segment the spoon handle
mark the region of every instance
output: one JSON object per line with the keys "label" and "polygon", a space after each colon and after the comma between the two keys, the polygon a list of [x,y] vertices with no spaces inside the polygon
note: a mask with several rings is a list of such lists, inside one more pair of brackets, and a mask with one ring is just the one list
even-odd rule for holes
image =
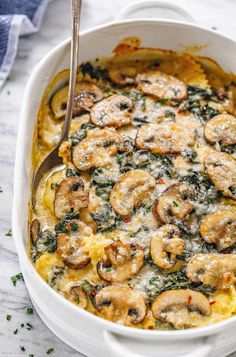
{"label": "spoon handle", "polygon": [[71,50],[70,59],[70,68],[69,87],[66,113],[63,127],[60,139],[59,144],[68,139],[69,132],[73,109],[73,105],[75,94],[76,80],[78,61],[79,37],[80,20],[81,8],[81,0],[72,0],[71,4],[72,28]]}

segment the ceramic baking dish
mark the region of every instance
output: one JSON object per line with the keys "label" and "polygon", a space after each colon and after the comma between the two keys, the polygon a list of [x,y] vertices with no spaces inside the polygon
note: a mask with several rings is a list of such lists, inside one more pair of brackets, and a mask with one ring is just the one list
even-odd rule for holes
{"label": "ceramic baking dish", "polygon": [[[27,85],[22,105],[17,142],[14,187],[13,218],[13,231],[21,267],[29,293],[37,311],[44,322],[58,337],[78,351],[92,357],[117,356],[134,357],[175,356],[202,357],[210,355],[217,335],[229,328],[233,339],[233,325],[236,326],[236,317],[206,327],[176,331],[163,331],[143,330],[126,327],[107,321],[77,307],[58,294],[46,284],[38,274],[27,255],[28,202],[30,197],[31,152],[33,135],[37,113],[44,90],[55,74],[69,67],[70,38],[53,49],[42,59],[33,72]],[[111,56],[113,48],[124,38],[131,36],[136,36],[140,38],[143,46],[183,51],[187,46],[198,45],[200,50],[199,54],[213,58],[227,71],[236,72],[236,42],[213,31],[188,22],[184,22],[154,19],[142,19],[120,20],[120,19],[148,6],[155,7],[164,4],[159,2],[145,2],[124,9],[119,17],[119,21],[100,26],[81,33],[80,46],[80,62],[90,60],[98,57]],[[193,20],[184,10],[172,5],[164,5],[178,12],[189,20]]]}

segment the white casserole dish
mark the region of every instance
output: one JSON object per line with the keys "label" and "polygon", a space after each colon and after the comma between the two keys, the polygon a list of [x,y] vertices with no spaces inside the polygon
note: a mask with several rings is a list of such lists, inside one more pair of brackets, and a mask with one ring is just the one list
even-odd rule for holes
{"label": "white casserole dish", "polygon": [[[25,93],[21,111],[16,153],[13,212],[13,231],[21,267],[29,293],[37,311],[47,326],[62,340],[77,350],[91,357],[115,356],[120,357],[178,356],[199,357],[210,356],[217,334],[236,325],[236,316],[221,322],[207,327],[177,331],[163,331],[141,330],[118,325],[95,316],[84,310],[77,307],[62,297],[47,285],[38,274],[29,259],[27,253],[28,202],[30,197],[30,182],[32,141],[37,113],[44,90],[55,74],[69,67],[70,38],[50,51],[48,55],[41,60],[30,77]],[[227,71],[236,72],[236,42],[215,32],[190,23],[162,20],[135,19],[103,25],[81,33],[80,44],[80,62],[90,60],[98,57],[111,56],[113,48],[125,37],[136,36],[140,38],[143,46],[170,49],[182,52],[188,45],[199,45],[201,49],[199,54],[213,58]],[[131,12],[145,5],[141,3],[137,6],[130,7],[121,13],[126,16]],[[156,6],[155,2],[148,2],[150,6]],[[182,16],[186,15],[185,11],[181,10]]]}

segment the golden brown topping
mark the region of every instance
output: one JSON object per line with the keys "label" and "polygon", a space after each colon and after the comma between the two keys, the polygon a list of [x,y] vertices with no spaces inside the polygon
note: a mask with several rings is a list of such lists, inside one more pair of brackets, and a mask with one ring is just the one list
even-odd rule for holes
{"label": "golden brown topping", "polygon": [[132,324],[136,324],[142,321],[145,317],[147,308],[146,309],[145,297],[144,293],[136,289],[131,288],[127,286],[114,285],[105,287],[99,291],[95,298],[95,302],[98,310],[102,312],[107,319],[126,325]]}
{"label": "golden brown topping", "polygon": [[221,142],[225,145],[231,145],[236,144],[236,119],[234,116],[227,114],[219,114],[214,117],[210,120],[207,123],[205,127],[205,135],[208,141],[212,142],[213,143],[217,142]]}
{"label": "golden brown topping", "polygon": [[182,289],[183,290],[171,290],[164,292],[157,296],[152,305],[152,310],[153,314],[156,319],[170,323],[177,328],[184,328],[194,326],[194,315],[198,314],[199,315],[208,316],[210,313],[210,305],[208,300],[202,293],[194,291],[187,289],[186,290]]}
{"label": "golden brown topping", "polygon": [[200,232],[205,241],[209,243],[215,243],[220,251],[232,246],[236,243],[236,213],[228,210],[222,210],[224,211],[219,211],[206,215],[202,220],[200,226]]}
{"label": "golden brown topping", "polygon": [[[73,115],[77,115],[84,111],[88,111],[95,103],[103,98],[103,93],[100,88],[99,88],[94,84],[87,82],[78,82],[76,86],[75,96],[73,108]],[[51,107],[53,112],[56,119],[59,119],[65,116],[67,104],[68,94],[68,85],[56,92],[52,99],[51,103]]]}
{"label": "golden brown topping", "polygon": [[186,272],[189,279],[194,282],[200,282],[208,284],[214,288],[219,289],[227,289],[231,286],[236,282],[235,278],[236,270],[236,254],[197,254],[190,259],[187,265]]}
{"label": "golden brown topping", "polygon": [[117,152],[118,148],[122,146],[123,142],[122,136],[118,134],[114,128],[107,128],[101,129],[97,128],[89,131],[86,138],[84,139],[74,148],[72,156],[73,162],[75,166],[79,169],[83,171],[87,170],[93,167],[103,167],[108,165],[111,161],[111,156],[114,156]]}
{"label": "golden brown topping", "polygon": [[185,245],[184,240],[180,238],[180,233],[178,227],[174,225],[166,224],[158,229],[151,239],[150,246],[150,252],[153,262],[158,266],[164,269],[169,269],[175,264],[177,259],[177,255],[183,255],[184,245]]}
{"label": "golden brown topping", "polygon": [[137,134],[136,141],[136,146],[140,149],[149,150],[154,153],[165,154],[171,154],[180,153],[184,149],[190,146],[193,146],[195,138],[193,133],[188,129],[177,123],[169,122],[157,124],[146,124],[142,126],[139,130]]}
{"label": "golden brown topping", "polygon": [[176,78],[170,75],[157,71],[150,71],[145,73],[139,74],[137,75],[136,80],[139,85],[139,88],[146,94],[151,95],[159,99],[164,99],[162,98],[170,99],[174,101],[180,101],[186,98],[187,94],[187,87],[183,82]]}
{"label": "golden brown topping", "polygon": [[144,200],[148,198],[151,192],[155,186],[155,179],[148,173],[146,171],[137,169],[126,173],[117,181],[112,190],[110,196],[110,202],[114,210],[121,215],[125,216],[131,214],[134,207],[141,205]]}
{"label": "golden brown topping", "polygon": [[190,187],[186,184],[177,183],[170,186],[154,201],[153,208],[153,213],[157,219],[161,219],[162,222],[169,223],[173,222],[177,219],[178,220],[182,220],[186,219],[187,215],[192,211],[194,207],[191,200],[194,196],[194,189]]}
{"label": "golden brown topping", "polygon": [[211,152],[205,159],[205,165],[206,171],[209,177],[215,186],[222,192],[224,196],[229,197],[236,200],[236,160],[229,154],[221,152]]}
{"label": "golden brown topping", "polygon": [[83,207],[88,207],[88,192],[84,190],[84,185],[83,180],[77,176],[73,176],[62,180],[56,190],[55,197],[54,206],[55,214],[57,218],[63,218],[67,214],[73,212],[77,212]]}
{"label": "golden brown topping", "polygon": [[122,95],[113,95],[104,99],[98,103],[94,105],[90,113],[91,117],[91,121],[97,126],[102,127],[109,126],[119,128],[125,125],[130,124],[131,120],[131,115],[133,108],[133,101],[126,96]]}
{"label": "golden brown topping", "polygon": [[88,264],[90,260],[88,253],[84,252],[82,241],[82,237],[86,234],[90,232],[90,230],[84,223],[77,220],[73,220],[69,222],[70,227],[67,227],[68,233],[59,233],[57,236],[57,251],[59,255],[64,263],[66,265],[72,269],[78,269],[82,268]]}
{"label": "golden brown topping", "polygon": [[135,276],[140,270],[144,263],[144,253],[142,248],[137,244],[124,244],[119,240],[105,247],[105,254],[101,262],[98,263],[97,268],[98,273],[101,278],[106,281],[111,282],[122,282]]}
{"label": "golden brown topping", "polygon": [[88,305],[88,300],[87,296],[85,292],[79,284],[75,284],[71,286],[69,291],[68,298],[70,301],[76,304],[80,307],[84,309],[86,309]]}

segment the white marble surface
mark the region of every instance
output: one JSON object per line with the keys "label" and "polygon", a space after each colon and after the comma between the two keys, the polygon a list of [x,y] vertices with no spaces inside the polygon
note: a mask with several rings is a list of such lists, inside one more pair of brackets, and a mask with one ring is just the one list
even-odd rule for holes
{"label": "white marble surface", "polygon": [[[19,281],[15,288],[12,284],[10,277],[20,272],[14,244],[12,237],[4,236],[11,227],[11,211],[15,145],[19,112],[25,85],[35,65],[50,49],[68,36],[70,32],[70,0],[54,0],[49,6],[40,32],[28,37],[21,38],[18,52],[11,76],[0,93],[0,186],[3,191],[0,195],[0,356],[10,356],[14,357],[34,355],[34,357],[42,357],[47,356],[46,351],[52,347],[55,351],[49,355],[55,357],[82,356],[64,344],[51,333],[41,321],[35,312],[31,315],[26,315],[26,307],[31,306],[27,291],[23,282]],[[184,6],[195,18],[198,23],[208,27],[212,27],[236,39],[236,27],[235,22],[236,0],[168,0]],[[112,20],[122,7],[134,0],[83,0],[82,29]],[[34,328],[30,331],[19,325],[28,323],[32,324]],[[8,313],[12,316],[10,321],[5,320]],[[25,347],[26,351],[20,351],[20,345]],[[18,332],[15,336],[13,332],[18,328]]]}

